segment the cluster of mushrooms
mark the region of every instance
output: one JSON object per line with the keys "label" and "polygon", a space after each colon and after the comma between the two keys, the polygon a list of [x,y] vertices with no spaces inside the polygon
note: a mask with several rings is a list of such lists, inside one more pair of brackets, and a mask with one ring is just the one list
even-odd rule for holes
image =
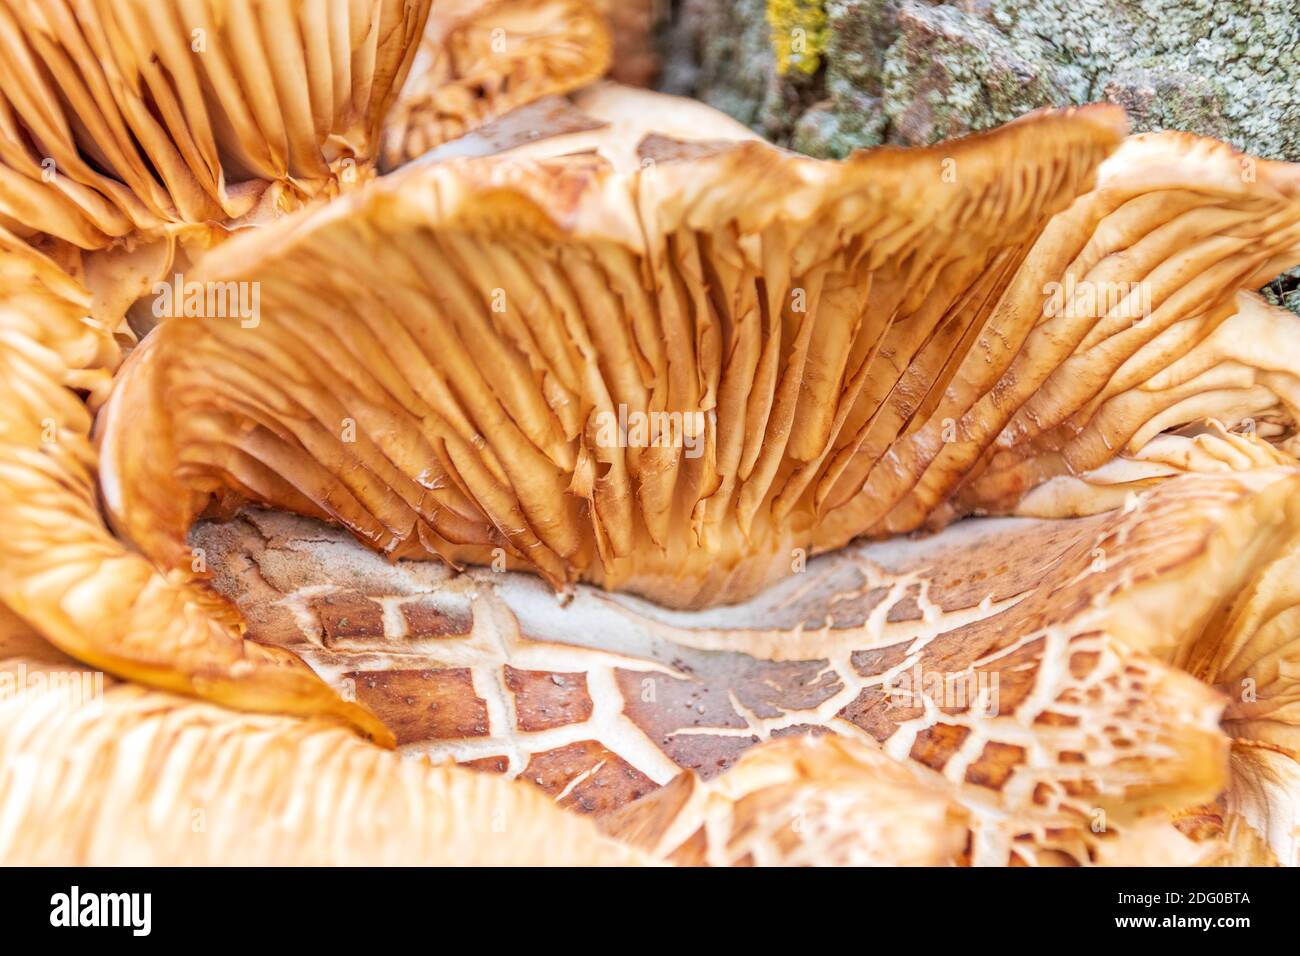
{"label": "cluster of mushrooms", "polygon": [[877,865],[1300,864],[1300,319],[1250,292],[1300,260],[1300,169],[1178,131],[1131,136],[1112,105],[1042,111],[995,130],[923,149],[879,148],[833,163],[785,153],[709,107],[604,80],[613,56],[636,67],[638,5],[567,0],[0,0],[0,765],[0,862],[15,863],[873,864]]}

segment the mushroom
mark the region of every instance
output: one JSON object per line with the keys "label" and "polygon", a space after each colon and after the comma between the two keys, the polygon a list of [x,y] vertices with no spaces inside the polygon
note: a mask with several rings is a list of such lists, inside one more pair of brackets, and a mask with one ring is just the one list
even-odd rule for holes
{"label": "mushroom", "polygon": [[727,773],[706,784],[693,774],[683,774],[648,796],[602,818],[602,829],[654,857],[683,865],[945,866],[959,863],[966,851],[969,834],[968,813],[949,792],[875,749],[841,737],[781,739],[747,752]]}
{"label": "mushroom", "polygon": [[52,0],[42,4],[5,0],[0,7],[5,28],[5,73],[0,78],[4,122],[0,129],[0,223],[27,239],[43,233],[85,250],[104,249],[129,237],[199,232],[259,215],[259,206],[289,207],[335,187],[344,169],[364,164],[372,157],[380,125],[407,72],[429,5],[428,0],[354,0],[329,5],[292,0],[202,0],[192,3],[150,0]]}
{"label": "mushroom", "polygon": [[235,865],[629,865],[642,861],[641,855],[605,837],[588,821],[563,812],[531,788],[485,775],[401,759],[323,721],[245,714],[113,679],[39,653],[0,659],[0,760],[7,770],[0,778],[0,860],[7,865],[45,866],[148,865],[152,866]]}
{"label": "mushroom", "polygon": [[166,0],[51,0],[45,3],[4,0],[0,5],[5,51],[0,72],[0,225],[57,256],[94,294],[91,305],[99,320],[114,326],[136,299],[232,231],[274,217],[364,178],[378,147],[380,125],[408,71],[431,0],[356,0],[327,4],[293,0]]}
{"label": "mushroom", "polygon": [[332,714],[387,742],[392,735],[361,707],[340,700],[293,656],[245,642],[238,617],[211,594],[157,568],[110,536],[98,508],[90,413],[103,399],[121,355],[114,334],[131,303],[175,262],[233,230],[333,193],[369,163],[384,112],[406,72],[428,10],[428,0],[363,0],[324,7],[295,0],[249,0],[236,3],[52,2],[35,4],[4,0],[0,7],[6,53],[0,88],[0,271],[8,280],[0,299],[0,363],[6,373],[0,387],[0,503],[7,535],[0,547],[0,600],[62,649],[119,675],[253,709]]}
{"label": "mushroom", "polygon": [[[424,561],[385,562],[341,530],[283,512],[249,508],[232,521],[199,523],[193,540],[209,554],[217,588],[240,608],[254,637],[292,650],[340,690],[349,687],[393,729],[403,752],[506,774],[540,787],[565,807],[591,814],[653,855],[676,862],[737,861],[745,857],[744,812],[733,800],[774,786],[753,803],[772,826],[797,802],[810,838],[837,825],[811,808],[854,806],[879,784],[880,808],[914,789],[917,803],[938,815],[948,799],[963,807],[972,863],[1192,863],[1221,859],[1226,851],[1223,829],[1186,834],[1184,817],[1225,795],[1252,796],[1236,770],[1243,737],[1222,694],[1179,669],[1168,648],[1202,639],[1214,647],[1206,622],[1253,578],[1287,555],[1300,523],[1287,503],[1300,492],[1300,471],[1290,468],[1170,478],[1115,512],[1065,521],[992,518],[959,523],[930,538],[864,543],[810,561],[804,570],[739,606],[680,612],[583,585],[563,607],[533,575],[474,568],[460,574]],[[828,846],[764,828],[750,848],[763,859],[807,860]],[[802,735],[833,735],[884,753],[865,757],[843,740],[818,755],[786,743]],[[866,840],[842,850],[878,860],[886,845]],[[933,845],[904,844],[942,856],[950,845],[942,829]],[[1254,670],[1261,702],[1272,687],[1266,665]],[[900,835],[924,823],[888,812]],[[1280,808],[1291,808],[1300,793],[1274,794]],[[688,839],[709,819],[705,841]],[[775,748],[749,765],[745,754]]]}
{"label": "mushroom", "polygon": [[[797,554],[944,522],[963,513],[1013,510],[1025,492],[1054,475],[1082,473],[1104,464],[1127,444],[1134,453],[1162,430],[1212,415],[1235,424],[1248,412],[1286,421],[1287,375],[1259,351],[1233,345],[1236,331],[1257,318],[1255,306],[1233,313],[1235,293],[1300,254],[1300,206],[1294,168],[1257,162],[1244,182],[1240,156],[1220,145],[1177,134],[1134,137],[1102,168],[1102,182],[1041,229],[1044,213],[1079,192],[1087,176],[1042,154],[1033,160],[1058,196],[1043,206],[1019,204],[1007,163],[980,166],[977,157],[1010,156],[1050,127],[1107,151],[1105,113],[1043,114],[988,136],[914,155],[881,149],[839,166],[794,158],[759,144],[644,139],[637,168],[615,149],[613,172],[588,153],[555,155],[578,142],[604,150],[607,130],[580,130],[502,154],[423,163],[326,210],[230,246],[209,259],[211,282],[263,283],[266,323],[256,330],[218,323],[173,323],[125,376],[104,425],[109,511],[121,532],[166,568],[183,558],[183,534],[216,489],[341,523],[389,555],[433,554],[452,562],[532,567],[559,587],[579,578],[689,608],[743,599],[784,574]],[[1003,187],[1029,234],[1016,243],[1003,215],[996,238],[979,239],[973,211]],[[935,178],[914,194],[886,186],[872,218],[857,210],[908,162]],[[955,192],[924,234],[914,232],[936,189]],[[309,327],[324,376],[292,358]],[[189,490],[160,498],[152,490],[172,483],[182,461]],[[272,366],[287,375],[250,389],[241,378]],[[130,442],[167,450],[146,461]],[[363,263],[340,250],[373,247]],[[247,371],[222,371],[236,352]],[[112,424],[121,417],[141,425],[127,433]]]}
{"label": "mushroom", "polygon": [[387,169],[395,168],[512,110],[546,96],[570,92],[603,76],[611,61],[611,41],[604,13],[589,0],[439,0],[430,18],[410,78],[397,100],[386,126],[382,160]]}
{"label": "mushroom", "polygon": [[115,359],[116,349],[106,330],[85,319],[88,297],[56,264],[10,234],[0,233],[0,274],[6,291],[0,301],[0,513],[6,533],[0,537],[0,601],[67,654],[118,675],[244,707],[288,713],[321,713],[349,722],[383,742],[391,741],[391,733],[361,706],[341,700],[291,653],[243,640],[241,620],[221,599],[175,575],[166,575],[110,535],[98,509],[95,480],[96,455],[90,441],[91,414],[75,390],[103,393],[108,385],[106,366]]}
{"label": "mushroom", "polygon": [[837,164],[796,157],[761,143],[649,141],[653,162],[624,174],[590,153],[538,160],[505,156],[420,164],[373,183],[319,210],[292,216],[222,246],[204,258],[200,284],[254,283],[261,293],[258,323],[188,318],[165,321],[132,356],[100,421],[103,496],[115,529],[164,569],[189,568],[186,531],[218,490],[344,524],[386,554],[439,556],[456,565],[501,562],[533,569],[558,586],[579,578],[683,607],[736,601],[787,573],[795,551],[836,546],[862,530],[818,509],[818,496],[874,408],[905,432],[891,399],[939,388],[963,361],[984,364],[979,331],[1047,220],[1090,186],[1095,165],[1117,144],[1123,116],[1110,107],[1044,112],[990,133],[924,151],[876,150]]}

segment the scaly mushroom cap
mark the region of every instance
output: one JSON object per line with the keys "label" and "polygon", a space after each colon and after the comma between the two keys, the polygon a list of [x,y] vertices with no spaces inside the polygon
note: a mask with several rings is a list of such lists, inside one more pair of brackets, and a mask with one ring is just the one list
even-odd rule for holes
{"label": "scaly mushroom cap", "polygon": [[67,654],[121,676],[247,708],[280,712],[327,714],[349,722],[387,743],[392,735],[360,706],[342,701],[291,653],[243,641],[239,615],[208,591],[185,583],[183,575],[165,575],[111,536],[98,509],[95,482],[96,457],[90,441],[91,413],[76,392],[106,393],[117,351],[106,331],[85,317],[89,298],[56,264],[11,234],[0,233],[0,406],[0,601]]}
{"label": "scaly mushroom cap", "polygon": [[777,740],[747,752],[729,771],[708,784],[687,773],[651,794],[601,819],[602,829],[656,858],[682,865],[946,866],[959,863],[967,850],[969,814],[946,788],[866,745],[838,737]]}
{"label": "scaly mushroom cap", "polygon": [[165,321],[133,355],[102,421],[103,494],[116,528],[164,568],[190,567],[184,532],[222,487],[258,501],[340,522],[389,555],[439,555],[456,564],[510,560],[562,584],[577,577],[685,606],[738,600],[789,571],[792,554],[848,529],[816,508],[818,496],[873,422],[884,419],[904,442],[900,398],[923,406],[950,392],[957,368],[989,366],[981,331],[1046,220],[1090,186],[1094,168],[1118,141],[1123,117],[1110,106],[1038,114],[988,134],[926,150],[880,149],[837,164],[799,158],[762,143],[648,143],[654,162],[628,174],[612,170],[598,157],[458,160],[403,170],[319,211],[289,218],[212,252],[195,281],[208,290],[258,289],[256,321],[187,318]]}
{"label": "scaly mushroom cap", "polygon": [[375,156],[381,122],[409,68],[430,0],[347,0],[325,4],[308,0],[54,0],[0,2],[0,91],[0,224],[26,239],[42,232],[87,250],[103,249],[131,236],[184,232],[254,216],[258,207],[289,208],[332,187],[340,176]]}
{"label": "scaly mushroom cap", "polygon": [[[1203,523],[1219,526],[1213,542],[1187,570],[1187,586],[1174,597],[1166,590],[1108,610],[1114,629],[1130,646],[1154,655],[1224,693],[1227,704],[1221,725],[1233,739],[1232,784],[1221,800],[1225,828],[1237,849],[1244,847],[1288,866],[1300,865],[1300,833],[1297,829],[1300,801],[1300,500],[1286,482],[1269,482],[1276,471],[1243,473],[1233,479],[1263,486],[1256,496],[1268,505],[1246,518],[1226,499],[1201,501]],[[1188,627],[1174,625],[1173,619],[1197,623]],[[1175,612],[1167,603],[1176,599],[1180,606]]]}
{"label": "scaly mushroom cap", "polygon": [[383,164],[389,170],[534,100],[574,90],[599,78],[610,65],[611,41],[603,13],[588,0],[440,0],[434,6],[409,80],[402,90],[384,130]]}
{"label": "scaly mushroom cap", "polygon": [[639,854],[601,835],[590,822],[559,810],[533,788],[460,769],[403,760],[325,722],[243,714],[114,680],[66,661],[11,656],[0,663],[0,761],[6,769],[0,780],[0,864],[29,866],[396,865],[625,865],[640,862]]}
{"label": "scaly mushroom cap", "polygon": [[[193,540],[207,552],[218,588],[246,614],[252,636],[295,650],[334,686],[351,690],[393,729],[404,751],[519,776],[574,810],[618,817],[618,830],[651,852],[681,860],[740,860],[727,849],[746,814],[724,804],[706,841],[690,840],[697,828],[675,808],[692,793],[755,793],[780,784],[752,803],[774,824],[788,800],[805,799],[808,842],[771,828],[771,853],[812,854],[837,821],[810,811],[832,805],[832,791],[802,786],[798,751],[756,765],[788,769],[725,781],[749,748],[789,736],[831,734],[878,745],[889,758],[909,762],[937,815],[946,792],[967,811],[971,864],[1207,862],[1225,849],[1222,829],[1196,840],[1183,834],[1184,816],[1225,794],[1245,806],[1259,795],[1249,778],[1229,777],[1228,750],[1238,704],[1154,657],[1214,631],[1215,609],[1229,606],[1249,581],[1295,550],[1300,472],[1295,467],[1169,479],[1122,511],[1071,520],[986,519],[963,522],[929,538],[860,544],[811,561],[803,572],[736,607],[683,613],[581,585],[563,607],[536,577],[474,568],[460,575],[429,562],[386,562],[337,529],[281,512],[252,509],[231,522],[201,522]],[[1265,654],[1255,684],[1279,722],[1287,717]],[[892,773],[856,756],[822,768],[854,794],[852,763],[867,762],[866,777]],[[671,797],[646,801],[685,771],[701,780],[672,783]],[[1251,737],[1284,746],[1281,722],[1271,737],[1252,729]],[[1293,808],[1300,792],[1275,797],[1279,809]],[[865,856],[883,847],[870,840],[857,846]],[[890,814],[902,837],[913,824]],[[948,846],[940,830],[926,852]]]}

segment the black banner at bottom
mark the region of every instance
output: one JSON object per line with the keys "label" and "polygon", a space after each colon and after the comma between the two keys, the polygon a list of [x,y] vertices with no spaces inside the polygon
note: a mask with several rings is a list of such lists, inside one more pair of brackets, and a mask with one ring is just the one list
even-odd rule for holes
{"label": "black banner at bottom", "polygon": [[1282,932],[1294,907],[1295,880],[1283,870],[819,870],[714,871],[474,870],[304,870],[10,869],[0,901],[0,918],[10,935],[97,936],[128,945],[149,940],[200,941],[206,945],[288,942],[375,946],[376,938],[421,934],[433,928],[527,938],[544,926],[568,945],[620,946],[619,940],[703,941],[774,943],[771,935],[806,920],[817,937],[907,942],[950,933],[999,935],[1042,927],[1077,938],[1195,932],[1222,942],[1257,930]]}

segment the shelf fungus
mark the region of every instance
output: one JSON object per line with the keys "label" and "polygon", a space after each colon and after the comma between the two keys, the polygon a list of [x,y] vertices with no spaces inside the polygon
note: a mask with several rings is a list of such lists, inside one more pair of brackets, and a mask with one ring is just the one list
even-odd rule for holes
{"label": "shelf fungus", "polygon": [[538,159],[493,156],[411,166],[320,209],[292,216],[226,244],[205,257],[198,281],[213,285],[257,284],[262,308],[257,323],[187,317],[164,322],[130,358],[100,423],[103,497],[115,528],[160,567],[189,567],[185,532],[218,491],[340,522],[385,554],[440,556],[453,564],[507,564],[534,569],[556,586],[580,579],[690,607],[739,600],[784,575],[801,549],[833,547],[868,529],[818,505],[877,424],[907,444],[907,408],[994,384],[998,367],[981,332],[1047,220],[1091,187],[1096,166],[1120,141],[1123,114],[1104,106],[1037,114],[993,132],[926,150],[881,149],[836,164],[798,157],[762,143],[647,141],[654,161],[622,173],[593,153]]}
{"label": "shelf fungus", "polygon": [[602,835],[591,822],[560,810],[531,787],[467,771],[403,760],[325,722],[242,713],[109,678],[39,653],[0,661],[0,760],[7,770],[0,780],[0,859],[7,865],[45,866],[416,865],[470,866],[541,865],[634,865],[643,855]]}
{"label": "shelf fungus", "polygon": [[498,117],[543,97],[571,92],[600,78],[610,66],[612,42],[605,12],[591,0],[439,0],[434,5],[409,80],[399,96],[385,127],[382,164],[393,169]]}
{"label": "shelf fungus", "polygon": [[[1108,513],[1070,519],[982,518],[956,523],[935,536],[857,544],[811,561],[803,572],[734,607],[681,612],[581,584],[565,606],[533,575],[473,568],[461,574],[424,560],[389,563],[337,528],[278,511],[249,508],[230,521],[201,521],[193,538],[210,556],[217,588],[241,610],[255,638],[295,651],[333,686],[350,689],[394,730],[402,751],[521,778],[660,858],[680,862],[810,862],[810,854],[898,862],[922,856],[976,865],[1209,863],[1262,847],[1293,863],[1296,786],[1292,660],[1300,645],[1290,624],[1288,572],[1300,553],[1300,470],[1287,466],[1169,478]],[[840,813],[857,814],[863,835],[875,832],[864,805],[874,805],[900,841],[825,842]],[[817,750],[790,745],[800,737],[845,738]],[[913,799],[919,817],[885,810]],[[782,813],[802,829],[778,833]],[[914,826],[934,842],[911,841]]]}

